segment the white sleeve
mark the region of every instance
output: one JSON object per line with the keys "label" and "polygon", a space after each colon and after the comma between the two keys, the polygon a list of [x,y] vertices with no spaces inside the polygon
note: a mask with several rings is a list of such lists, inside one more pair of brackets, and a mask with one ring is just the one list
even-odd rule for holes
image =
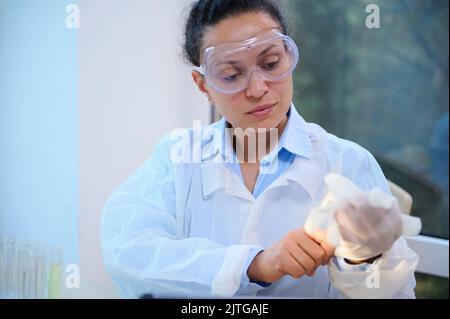
{"label": "white sleeve", "polygon": [[112,194],[103,209],[102,222],[102,251],[106,269],[125,297],[135,298],[147,294],[157,297],[187,297],[232,296],[240,289],[245,294],[245,287],[240,287],[246,262],[250,253],[259,247],[252,245],[223,246],[216,242],[203,238],[176,238],[175,183],[173,169],[167,150],[167,143],[160,142],[151,158],[119,187]]}
{"label": "white sleeve", "polygon": [[250,265],[257,254],[264,250],[261,246],[260,248],[255,248],[251,250],[246,262],[244,266],[244,270],[242,273],[241,284],[239,289],[236,294],[237,296],[241,296],[254,297],[260,291],[271,286],[271,283],[261,282],[251,282],[247,274],[247,271]]}
{"label": "white sleeve", "polygon": [[[367,264],[359,266],[345,266],[341,264],[334,258],[328,265],[328,269],[332,286],[331,295],[337,297],[362,298],[415,298],[414,290],[416,283],[414,275],[419,259],[418,255],[408,247],[405,239],[400,237],[391,248],[372,264]],[[360,150],[351,150],[343,160],[344,165],[342,174],[348,177],[363,190],[369,190],[377,186],[387,193],[390,193],[388,185],[383,173],[380,167],[373,156],[367,151],[361,148]]]}
{"label": "white sleeve", "polygon": [[415,298],[414,288],[416,283],[414,273],[418,263],[418,257],[406,244],[406,240],[401,237],[394,244],[391,248],[372,264],[358,265],[351,269],[350,268],[342,269],[335,259],[328,264],[328,270],[332,286],[331,296],[341,298],[356,298],[360,299],[371,298],[375,299],[384,298]]}

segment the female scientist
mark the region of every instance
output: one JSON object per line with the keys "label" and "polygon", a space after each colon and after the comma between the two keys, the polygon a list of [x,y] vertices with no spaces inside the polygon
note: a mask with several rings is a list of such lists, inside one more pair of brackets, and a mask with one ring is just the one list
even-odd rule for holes
{"label": "female scientist", "polygon": [[[149,160],[115,191],[105,205],[102,218],[102,251],[108,272],[125,297],[138,297],[148,292],[157,297],[223,297],[242,296],[312,298],[356,297],[361,298],[414,298],[415,279],[413,274],[419,258],[407,245],[399,230],[402,226],[398,205],[387,209],[372,207],[364,196],[350,202],[335,214],[341,240],[338,257],[323,230],[307,234],[303,229],[306,217],[323,199],[327,190],[324,178],[330,171],[345,176],[365,192],[377,187],[389,194],[387,182],[378,164],[369,152],[356,144],[336,137],[315,124],[305,122],[292,104],[293,90],[292,74],[298,62],[299,50],[286,31],[286,25],[279,8],[270,0],[200,0],[193,4],[186,24],[184,49],[187,59],[195,66],[191,76],[199,89],[224,117],[208,127],[194,128],[180,134],[169,134],[161,139]],[[257,157],[250,154],[251,145],[256,145]],[[195,161],[194,150],[199,148],[200,155]]]}

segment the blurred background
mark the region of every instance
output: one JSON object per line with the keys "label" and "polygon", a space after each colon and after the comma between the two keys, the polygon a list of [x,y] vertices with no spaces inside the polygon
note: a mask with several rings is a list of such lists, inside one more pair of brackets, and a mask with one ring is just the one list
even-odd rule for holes
{"label": "blurred background", "polygon": [[[295,74],[295,94],[294,101],[300,113],[308,121],[318,123],[333,134],[354,141],[370,150],[380,164],[387,178],[411,194],[413,198],[412,215],[421,217],[423,225],[422,234],[434,238],[445,239],[448,252],[449,224],[449,13],[449,2],[445,0],[424,1],[420,0],[332,0],[306,1],[284,0],[283,3],[288,10],[290,25],[293,37],[300,46],[301,56],[300,66]],[[418,274],[417,297],[448,297],[448,270],[447,278]],[[380,28],[367,29],[365,8],[374,2],[380,8]],[[439,257],[440,250],[432,245],[427,247],[429,254],[421,259]],[[436,241],[436,245],[441,245],[445,241]]]}
{"label": "blurred background", "polygon": [[[165,133],[176,127],[190,127],[194,119],[206,124],[217,116],[192,83],[189,66],[182,59],[182,28],[192,0],[165,1],[147,0],[0,0],[0,265],[0,269],[42,260],[38,256],[45,256],[46,264],[60,264],[40,279],[61,289],[48,288],[46,297],[81,298],[118,298],[117,290],[104,272],[100,247],[100,219],[102,207],[112,190],[149,156],[157,140]],[[418,298],[448,298],[448,155],[448,102],[449,12],[447,0],[318,0],[281,0],[289,21],[291,34],[301,49],[301,62],[294,75],[295,92],[294,103],[305,119],[319,124],[332,133],[359,143],[375,155],[387,178],[414,196],[412,215],[421,216],[423,223],[422,237],[411,244],[421,256],[416,293]],[[380,28],[368,29],[366,6],[374,2],[380,7]],[[74,274],[71,264],[79,268],[79,287],[68,288],[66,279]],[[9,275],[0,271],[0,293],[6,291]],[[13,247],[18,253],[13,264],[5,262]],[[32,268],[20,267],[21,271],[30,275]]]}

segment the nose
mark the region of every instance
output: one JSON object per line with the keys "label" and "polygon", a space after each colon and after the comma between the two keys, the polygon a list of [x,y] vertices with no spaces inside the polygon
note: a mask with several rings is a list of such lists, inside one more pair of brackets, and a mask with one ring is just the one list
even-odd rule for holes
{"label": "nose", "polygon": [[263,96],[267,93],[268,89],[266,82],[263,78],[259,71],[255,71],[251,73],[250,78],[248,85],[246,89],[246,96],[248,97],[252,97],[259,98]]}

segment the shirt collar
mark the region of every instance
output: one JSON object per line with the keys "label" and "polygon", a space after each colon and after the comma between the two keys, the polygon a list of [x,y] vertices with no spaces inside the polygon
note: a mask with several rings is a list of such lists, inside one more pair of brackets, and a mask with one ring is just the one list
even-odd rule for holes
{"label": "shirt collar", "polygon": [[[288,117],[288,121],[275,149],[271,153],[267,155],[267,159],[271,162],[279,153],[283,149],[295,155],[308,159],[311,158],[312,146],[306,122],[297,111],[294,105],[292,103],[287,113]],[[235,153],[232,147],[231,138],[226,130],[229,124],[223,116],[219,121],[211,126],[221,132],[221,139],[214,139],[211,141],[213,150],[217,151],[221,154],[221,158],[227,162],[231,162],[235,160]],[[203,159],[211,156],[213,152],[205,152],[205,156]]]}
{"label": "shirt collar", "polygon": [[278,144],[277,153],[284,148],[291,153],[308,159],[311,157],[312,147],[311,142],[308,131],[306,122],[300,115],[292,103],[287,114],[288,116],[288,121],[282,135],[281,136]]}

